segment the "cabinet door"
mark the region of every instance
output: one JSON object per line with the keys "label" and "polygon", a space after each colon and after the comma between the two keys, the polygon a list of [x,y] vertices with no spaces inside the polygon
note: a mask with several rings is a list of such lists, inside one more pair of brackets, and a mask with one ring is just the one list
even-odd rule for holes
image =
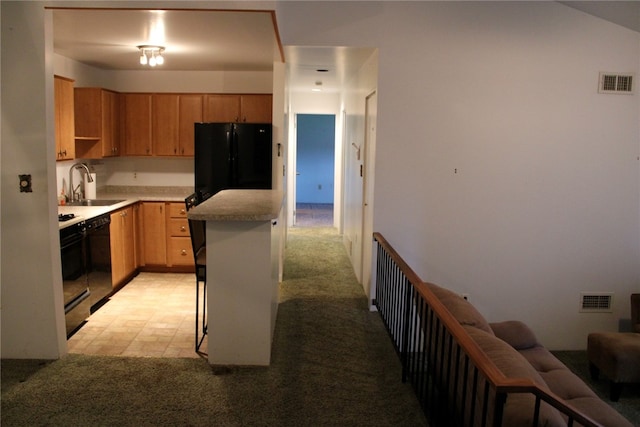
{"label": "cabinet door", "polygon": [[56,142],[57,156],[57,160],[62,160],[73,159],[75,155],[74,97],[74,82],[75,81],[54,75],[54,97]]}
{"label": "cabinet door", "polygon": [[154,94],[153,97],[153,154],[163,156],[174,156],[179,155],[178,146],[178,104],[179,96],[175,94]]}
{"label": "cabinet door", "polygon": [[261,94],[259,95],[241,95],[241,116],[240,121],[244,123],[272,123],[272,95]]}
{"label": "cabinet door", "polygon": [[167,261],[166,219],[165,203],[155,202],[145,202],[142,204],[143,240],[143,259],[145,265],[166,265]]}
{"label": "cabinet door", "polygon": [[179,98],[179,154],[183,156],[194,156],[194,124],[203,121],[203,95],[198,95],[181,94]]}
{"label": "cabinet door", "polygon": [[135,219],[133,207],[130,206],[122,210],[122,224],[123,222],[122,231],[122,251],[124,259],[123,260],[123,268],[124,276],[126,277],[133,273],[136,268],[135,245]]}
{"label": "cabinet door", "polygon": [[151,116],[152,102],[152,98],[150,94],[122,94],[122,109],[124,154],[134,156],[148,156],[152,155],[152,120]]}
{"label": "cabinet door", "polygon": [[124,255],[122,249],[123,245],[124,227],[121,210],[111,213],[110,234],[111,262],[112,280],[113,287],[116,287],[124,279],[125,275]]}
{"label": "cabinet door", "polygon": [[224,123],[237,122],[240,120],[240,95],[221,95],[211,94],[205,96],[204,117],[204,122],[211,122]]}
{"label": "cabinet door", "polygon": [[99,88],[74,88],[75,132],[75,136],[81,138],[92,138],[97,139],[101,138],[102,130],[102,100],[101,102],[102,90]]}
{"label": "cabinet door", "polygon": [[119,156],[119,142],[120,138],[119,125],[120,116],[119,111],[119,93],[103,90],[101,92],[102,116],[102,157]]}
{"label": "cabinet door", "polygon": [[112,281],[114,287],[118,286],[135,271],[136,266],[135,253],[134,220],[135,220],[133,208],[132,206],[119,210],[111,214],[110,234]]}

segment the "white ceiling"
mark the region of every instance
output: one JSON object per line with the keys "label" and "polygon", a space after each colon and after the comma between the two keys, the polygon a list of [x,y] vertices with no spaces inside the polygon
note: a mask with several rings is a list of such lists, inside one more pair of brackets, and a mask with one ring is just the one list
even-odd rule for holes
{"label": "white ceiling", "polygon": [[139,64],[140,51],[135,46],[149,44],[165,46],[163,70],[237,70],[258,71],[271,70],[275,61],[281,61],[280,50],[271,12],[162,10],[84,9],[58,9],[53,11],[54,35],[54,51],[61,55],[98,68],[118,70],[138,70],[144,67]]}
{"label": "white ceiling", "polygon": [[[139,52],[136,46],[144,44],[159,44],[165,46],[163,70],[199,71],[258,71],[271,70],[274,62],[285,61],[289,70],[289,89],[293,92],[322,88],[324,93],[341,91],[347,77],[360,67],[375,49],[369,48],[280,46],[274,12],[270,11],[178,10],[100,9],[53,9],[54,51],[58,54],[101,69],[122,70],[136,70],[148,68],[139,64]],[[568,1],[562,3],[640,32],[640,1]],[[317,72],[325,68],[328,72]]]}
{"label": "white ceiling", "polygon": [[[292,92],[301,91],[310,92],[314,88],[322,88],[323,92],[336,92],[340,90],[347,76],[359,67],[372,53],[374,49],[331,47],[288,47],[281,50],[273,13],[269,11],[170,10],[103,9],[53,9],[54,52],[60,55],[101,69],[114,70],[131,70],[150,69],[139,64],[140,53],[136,46],[147,44],[157,44],[165,47],[164,64],[156,69],[186,71],[264,71],[272,70],[274,62],[281,62],[284,58],[289,68],[289,88]],[[317,72],[318,68],[329,71]]]}

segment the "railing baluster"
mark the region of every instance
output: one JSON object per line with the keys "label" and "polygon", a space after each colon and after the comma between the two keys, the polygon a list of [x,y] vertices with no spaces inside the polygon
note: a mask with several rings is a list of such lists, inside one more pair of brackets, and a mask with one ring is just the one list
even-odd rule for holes
{"label": "railing baluster", "polygon": [[374,233],[374,239],[377,243],[375,304],[402,362],[402,381],[407,381],[412,385],[429,421],[433,425],[486,426],[501,427],[508,394],[525,393],[535,396],[535,407],[532,415],[534,426],[540,424],[540,406],[545,402],[565,415],[570,427],[576,422],[585,427],[601,427],[561,399],[526,379],[507,379],[471,338],[458,322],[415,273],[379,233]]}

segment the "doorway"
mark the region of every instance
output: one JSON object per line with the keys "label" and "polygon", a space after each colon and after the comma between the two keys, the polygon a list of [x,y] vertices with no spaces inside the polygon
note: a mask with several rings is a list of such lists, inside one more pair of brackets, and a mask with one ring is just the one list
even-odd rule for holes
{"label": "doorway", "polygon": [[335,186],[334,178],[335,168],[335,115],[325,114],[296,114],[296,165],[294,226],[333,226],[333,217]]}

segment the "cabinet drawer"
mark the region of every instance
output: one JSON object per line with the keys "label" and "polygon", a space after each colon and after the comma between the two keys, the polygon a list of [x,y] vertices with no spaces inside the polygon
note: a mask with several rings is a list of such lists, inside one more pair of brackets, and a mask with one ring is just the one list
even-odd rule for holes
{"label": "cabinet drawer", "polygon": [[170,203],[169,206],[169,216],[173,218],[185,218],[187,217],[186,208],[184,204],[185,203]]}
{"label": "cabinet drawer", "polygon": [[171,237],[170,240],[169,261],[170,265],[194,265],[194,260],[192,248],[191,241],[189,237]]}
{"label": "cabinet drawer", "polygon": [[169,227],[169,235],[177,237],[190,237],[189,231],[189,227],[187,218],[170,218]]}

